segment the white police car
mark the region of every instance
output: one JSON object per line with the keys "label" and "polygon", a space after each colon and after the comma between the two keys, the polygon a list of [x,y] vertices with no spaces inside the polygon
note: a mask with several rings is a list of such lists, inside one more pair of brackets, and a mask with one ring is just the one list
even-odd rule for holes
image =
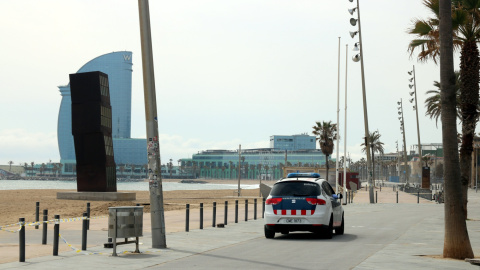
{"label": "white police car", "polygon": [[322,179],[318,173],[290,173],[287,177],[276,182],[265,202],[265,211],[264,215],[265,219],[264,232],[266,238],[274,238],[276,231],[285,234],[294,231],[308,231],[316,233],[323,233],[324,237],[330,239],[335,229],[335,234],[340,235],[344,234],[344,212],[340,201],[342,194],[336,194],[331,186],[326,180]]}

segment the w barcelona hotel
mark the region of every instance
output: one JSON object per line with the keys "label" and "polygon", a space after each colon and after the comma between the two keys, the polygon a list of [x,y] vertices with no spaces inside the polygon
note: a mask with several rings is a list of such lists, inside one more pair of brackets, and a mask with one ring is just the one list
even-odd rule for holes
{"label": "w barcelona hotel", "polygon": [[[131,164],[139,166],[143,165],[147,163],[147,158],[146,139],[137,139],[131,138],[131,107],[132,85],[132,52],[126,51],[114,52],[102,55],[95,58],[83,65],[76,73],[99,71],[108,74],[110,94],[110,101],[112,109],[112,133],[115,162],[117,165],[124,164]],[[60,156],[63,166],[62,175],[75,174],[75,168],[76,160],[73,135],[72,134],[72,106],[70,84],[59,87],[62,98],[59,112],[57,133]]]}

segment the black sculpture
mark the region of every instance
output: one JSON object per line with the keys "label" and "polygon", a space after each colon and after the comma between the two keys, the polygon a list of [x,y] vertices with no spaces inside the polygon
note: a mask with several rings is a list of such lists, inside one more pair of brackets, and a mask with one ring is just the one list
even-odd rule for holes
{"label": "black sculpture", "polygon": [[112,115],[109,92],[108,75],[98,71],[92,72],[70,74],[70,82],[72,106],[72,130],[76,155],[77,187],[77,191],[82,192],[116,192],[116,168],[114,160],[112,133]]}

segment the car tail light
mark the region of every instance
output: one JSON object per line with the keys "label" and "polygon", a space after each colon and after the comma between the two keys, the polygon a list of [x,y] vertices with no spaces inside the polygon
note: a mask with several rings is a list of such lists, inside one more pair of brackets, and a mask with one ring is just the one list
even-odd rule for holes
{"label": "car tail light", "polygon": [[325,205],[326,203],[326,201],[322,199],[314,198],[306,198],[306,200],[309,204],[314,205]]}
{"label": "car tail light", "polygon": [[268,205],[275,205],[279,204],[282,200],[282,198],[270,198],[266,200],[265,204]]}

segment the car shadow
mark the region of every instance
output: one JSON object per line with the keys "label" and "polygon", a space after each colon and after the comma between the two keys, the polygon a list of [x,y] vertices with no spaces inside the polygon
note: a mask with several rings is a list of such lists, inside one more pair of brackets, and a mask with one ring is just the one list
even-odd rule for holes
{"label": "car shadow", "polygon": [[319,234],[312,233],[306,232],[292,232],[288,234],[281,234],[277,233],[275,236],[274,240],[284,241],[301,240],[313,241],[317,241],[342,242],[350,242],[355,240],[359,237],[358,236],[354,234],[334,235],[332,239],[326,239],[323,235]]}

